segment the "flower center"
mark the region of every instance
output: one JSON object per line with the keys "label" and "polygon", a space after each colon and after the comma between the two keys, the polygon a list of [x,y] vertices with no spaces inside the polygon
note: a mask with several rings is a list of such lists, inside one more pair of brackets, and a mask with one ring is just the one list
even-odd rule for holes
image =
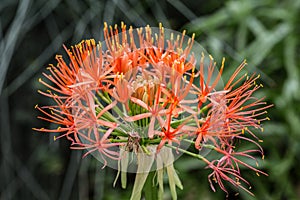
{"label": "flower center", "polygon": [[157,90],[157,89],[159,82],[157,77],[149,76],[147,79],[139,75],[138,75],[135,81],[132,82],[132,87],[134,92],[133,92],[132,96],[143,101],[144,102],[149,106],[152,106],[154,101]]}
{"label": "flower center", "polygon": [[[133,97],[143,101],[146,104],[150,107],[153,106],[155,99],[157,95],[157,90],[159,83],[159,82],[158,78],[150,75],[146,76],[137,75],[136,79],[131,83],[132,91],[133,91],[132,96]],[[129,103],[130,113],[131,116],[142,114],[145,113],[150,111],[141,106],[135,103],[130,101]],[[147,126],[149,123],[149,118],[143,118],[145,119],[137,120],[136,123],[140,126]]]}

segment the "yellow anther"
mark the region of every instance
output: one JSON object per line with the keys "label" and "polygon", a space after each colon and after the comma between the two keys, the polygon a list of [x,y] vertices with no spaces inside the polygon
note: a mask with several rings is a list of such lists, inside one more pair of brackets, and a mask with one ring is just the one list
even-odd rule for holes
{"label": "yellow anther", "polygon": [[191,38],[189,38],[187,44],[189,45],[191,42]]}
{"label": "yellow anther", "polygon": [[225,62],[225,56],[224,58],[223,56],[222,61],[221,69],[224,68]]}
{"label": "yellow anther", "polygon": [[91,43],[94,47],[96,43],[94,39],[92,39],[91,42]]}
{"label": "yellow anther", "polygon": [[193,66],[192,71],[193,74],[195,70],[195,66]]}

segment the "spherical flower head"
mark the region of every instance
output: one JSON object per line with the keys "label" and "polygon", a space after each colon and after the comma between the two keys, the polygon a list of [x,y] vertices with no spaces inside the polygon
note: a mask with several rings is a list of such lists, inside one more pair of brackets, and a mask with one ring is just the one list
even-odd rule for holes
{"label": "spherical flower head", "polygon": [[[57,132],[62,133],[57,138],[65,137],[71,141],[71,149],[85,149],[85,156],[91,154],[105,165],[124,172],[145,173],[152,171],[160,172],[166,167],[174,176],[173,162],[185,153],[203,161],[213,171],[209,178],[214,190],[212,179],[216,180],[222,190],[227,191],[221,180],[225,180],[238,187],[245,188],[234,182],[230,175],[235,177],[247,184],[246,180],[241,177],[239,166],[243,165],[259,173],[264,173],[237,158],[244,157],[256,160],[252,153],[263,153],[262,149],[257,142],[258,138],[251,128],[261,129],[261,121],[267,120],[267,117],[262,117],[268,107],[263,100],[256,97],[252,94],[262,86],[256,84],[258,76],[250,76],[240,75],[247,62],[241,64],[224,85],[221,76],[225,65],[224,58],[219,68],[213,59],[199,44],[194,41],[194,35],[189,37],[182,33],[166,29],[161,25],[157,28],[147,26],[135,29],[128,27],[122,23],[120,28],[109,26],[104,23],[104,41],[97,43],[93,40],[85,40],[70,49],[65,48],[70,61],[66,63],[61,55],[56,57],[58,62],[57,66],[50,65],[49,72],[42,75],[49,81],[39,80],[43,84],[50,89],[46,92],[38,91],[55,101],[55,105],[36,107],[46,116],[38,118],[60,125],[56,130],[42,129],[37,130],[47,132]],[[235,151],[234,143],[239,138],[256,145],[258,150]],[[211,159],[206,156],[212,149],[220,156]],[[188,150],[190,145],[194,145],[194,151]],[[180,181],[176,179],[176,185],[181,187]]]}

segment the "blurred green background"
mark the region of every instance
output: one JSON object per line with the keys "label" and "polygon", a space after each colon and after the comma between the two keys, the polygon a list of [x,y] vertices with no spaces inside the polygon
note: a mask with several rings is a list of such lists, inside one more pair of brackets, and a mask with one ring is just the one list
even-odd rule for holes
{"label": "blurred green background", "polygon": [[[196,39],[217,61],[221,61],[222,57],[226,58],[226,76],[246,58],[248,63],[247,70],[261,74],[261,83],[265,86],[257,95],[266,96],[268,102],[273,103],[274,107],[268,110],[271,120],[264,124],[265,131],[260,136],[265,142],[261,144],[265,150],[265,159],[259,167],[268,173],[269,177],[257,176],[251,171],[243,169],[243,174],[252,184],[252,192],[257,196],[253,197],[242,191],[232,190],[228,199],[261,199],[280,200],[300,199],[300,38],[300,0],[243,0],[239,1],[171,0],[100,0],[0,0],[0,87],[2,91],[0,99],[0,150],[1,154],[0,173],[0,199],[36,199],[40,200],[53,199],[129,199],[135,175],[130,175],[128,190],[122,190],[119,183],[115,188],[111,185],[117,172],[109,168],[101,169],[102,165],[92,157],[81,159],[82,152],[68,150],[69,143],[63,139],[53,143],[53,135],[31,131],[33,127],[52,126],[35,118],[39,114],[34,108],[35,104],[46,105],[48,100],[36,92],[43,87],[38,83],[38,79],[49,63],[56,63],[54,59],[55,54],[63,54],[62,43],[69,47],[87,38],[103,39],[102,29],[104,20],[109,24],[124,22],[135,27],[149,25],[158,27],[158,22],[162,22],[164,27],[180,31],[187,29],[189,35],[196,32]],[[178,191],[178,199],[194,200],[225,199],[225,195],[219,188],[215,194],[209,187],[207,176],[210,170],[204,170],[202,163],[183,155],[175,164],[184,186],[184,191]],[[166,199],[171,199],[166,185]]]}

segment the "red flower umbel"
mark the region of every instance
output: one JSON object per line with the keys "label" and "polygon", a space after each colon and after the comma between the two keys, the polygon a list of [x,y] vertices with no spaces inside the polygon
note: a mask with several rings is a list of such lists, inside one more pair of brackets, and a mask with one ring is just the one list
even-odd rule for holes
{"label": "red flower umbel", "polygon": [[[40,93],[54,100],[54,105],[35,107],[44,115],[37,118],[56,124],[57,128],[53,130],[44,128],[34,130],[45,132],[56,132],[61,134],[55,138],[65,137],[70,140],[72,149],[83,149],[87,151],[84,155],[92,154],[109,166],[112,160],[123,163],[125,156],[121,151],[149,156],[154,152],[160,159],[166,156],[159,157],[160,152],[170,152],[161,149],[168,148],[193,156],[205,162],[209,168],[214,171],[208,176],[214,191],[213,180],[219,184],[222,190],[227,191],[222,181],[227,181],[246,190],[242,183],[249,184],[241,175],[240,167],[241,165],[262,174],[266,174],[243,161],[242,157],[257,160],[253,153],[260,153],[263,157],[263,150],[257,142],[258,138],[252,128],[262,129],[261,122],[268,119],[264,115],[269,107],[262,98],[258,98],[253,95],[261,86],[255,83],[259,77],[253,75],[249,77],[240,74],[246,63],[244,62],[236,69],[223,88],[221,78],[225,63],[223,59],[219,72],[217,65],[211,56],[207,56],[204,52],[200,55],[194,55],[193,51],[194,37],[186,39],[185,32],[179,34],[172,32],[167,34],[165,30],[161,25],[157,30],[149,27],[134,29],[130,27],[128,31],[122,22],[120,32],[117,26],[113,27],[104,25],[104,32],[105,42],[96,44],[95,40],[85,40],[70,49],[65,48],[69,62],[65,61],[62,56],[56,56],[57,66],[49,65],[49,73],[44,73],[44,80],[40,79],[41,83],[49,89]],[[242,140],[256,145],[257,149],[238,151],[234,145],[237,140]],[[217,153],[218,157],[208,159],[197,152],[202,148],[209,148]],[[187,151],[182,144],[190,142],[195,146],[194,152]],[[142,165],[140,155],[136,165]]]}

